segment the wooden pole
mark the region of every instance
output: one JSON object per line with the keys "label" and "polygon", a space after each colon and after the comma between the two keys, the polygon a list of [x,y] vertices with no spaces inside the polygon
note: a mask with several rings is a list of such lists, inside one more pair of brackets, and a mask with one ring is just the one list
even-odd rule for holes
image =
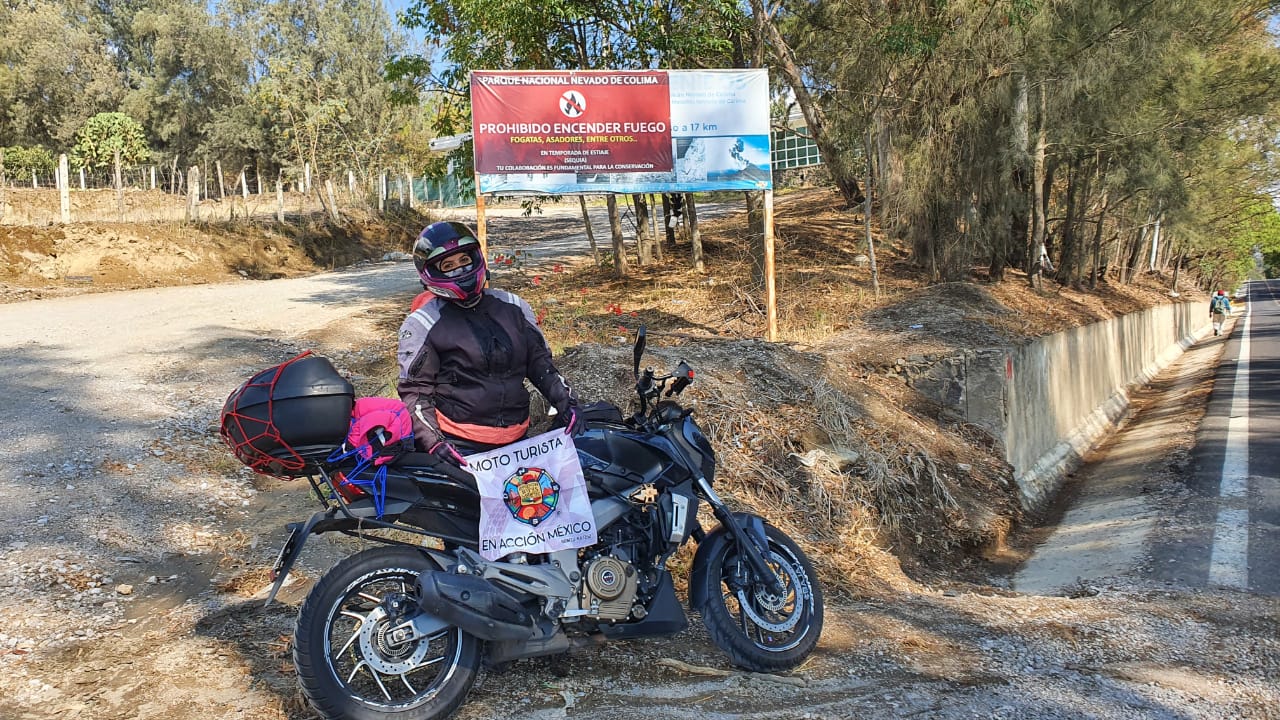
{"label": "wooden pole", "polygon": [[58,176],[58,180],[60,199],[61,220],[63,224],[67,224],[71,223],[70,208],[69,179],[69,165],[66,153],[59,155]]}
{"label": "wooden pole", "polygon": [[0,146],[0,218],[4,217],[6,211],[7,179],[5,164],[5,151],[3,146]]}
{"label": "wooden pole", "polygon": [[477,235],[480,245],[482,256],[487,258],[487,226],[485,214],[485,196],[481,193],[477,191],[476,196]]}
{"label": "wooden pole", "polygon": [[354,172],[350,170],[347,171],[349,196],[354,204],[356,183]]}
{"label": "wooden pole", "polygon": [[334,223],[340,222],[340,218],[338,210],[336,206],[336,199],[333,184],[331,178],[326,178],[324,182],[326,192],[328,199],[329,209],[330,215]]}
{"label": "wooden pole", "polygon": [[311,191],[311,167],[309,161],[304,163],[303,193],[308,195]]}
{"label": "wooden pole", "polygon": [[276,214],[278,222],[283,223],[285,222],[284,208],[284,197],[282,181],[278,174],[278,177],[275,185],[276,189],[277,206],[277,210]]}
{"label": "wooden pole", "polygon": [[764,190],[764,246],[766,303],[767,311],[767,340],[774,343],[777,339],[777,320],[774,243],[774,205],[773,190]]}
{"label": "wooden pole", "polygon": [[114,171],[114,180],[116,187],[118,214],[119,222],[124,222],[124,191],[123,186],[120,149],[116,148],[113,153]]}
{"label": "wooden pole", "polygon": [[86,172],[84,167],[80,167],[79,172],[80,189],[85,190],[87,185],[86,180]]}
{"label": "wooden pole", "polygon": [[215,160],[215,170],[217,174],[217,182],[219,190],[219,201],[222,201],[226,199],[225,185],[224,183],[223,172],[221,165],[220,160]]}
{"label": "wooden pole", "polygon": [[154,165],[150,167],[150,188],[152,191],[156,190],[157,184],[156,168]]}
{"label": "wooden pole", "polygon": [[409,172],[405,172],[405,179],[407,186],[408,206],[411,210],[414,206],[414,198],[413,177]]}
{"label": "wooden pole", "polygon": [[379,176],[378,206],[378,210],[380,213],[385,211],[385,202],[387,194],[387,172],[383,171]]}
{"label": "wooden pole", "polygon": [[263,185],[260,164],[260,160],[255,158],[255,177],[256,181],[255,190],[255,194],[259,196],[263,194]]}
{"label": "wooden pole", "polygon": [[39,188],[37,175],[35,170],[33,169],[31,173],[32,183],[32,188],[37,189]]}
{"label": "wooden pole", "polygon": [[188,189],[188,203],[186,217],[187,221],[194,221],[198,220],[198,208],[200,200],[199,169],[198,165],[193,165],[189,168],[187,181]]}

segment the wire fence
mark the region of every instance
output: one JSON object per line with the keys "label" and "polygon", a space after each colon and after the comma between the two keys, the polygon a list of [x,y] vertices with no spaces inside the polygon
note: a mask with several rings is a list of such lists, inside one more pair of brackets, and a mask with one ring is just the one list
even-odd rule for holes
{"label": "wire fence", "polygon": [[0,225],[46,225],[85,222],[227,221],[246,218],[275,216],[281,222],[296,214],[328,213],[336,220],[344,209],[384,210],[389,202],[410,207],[456,207],[475,202],[470,190],[454,176],[438,179],[387,171],[367,178],[348,171],[325,179],[305,168],[298,178],[266,177],[248,167],[228,174],[217,162],[208,171],[201,165],[183,171],[174,167],[148,166],[121,168],[118,187],[113,170],[67,170],[65,183],[59,181],[60,173],[0,172]]}

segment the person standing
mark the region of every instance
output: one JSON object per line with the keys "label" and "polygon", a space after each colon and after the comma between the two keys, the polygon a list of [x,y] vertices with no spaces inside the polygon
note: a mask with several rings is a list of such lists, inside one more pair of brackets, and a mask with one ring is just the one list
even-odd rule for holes
{"label": "person standing", "polygon": [[1215,295],[1211,298],[1210,308],[1210,312],[1215,336],[1221,335],[1225,322],[1226,318],[1232,311],[1229,299],[1223,290],[1218,290]]}

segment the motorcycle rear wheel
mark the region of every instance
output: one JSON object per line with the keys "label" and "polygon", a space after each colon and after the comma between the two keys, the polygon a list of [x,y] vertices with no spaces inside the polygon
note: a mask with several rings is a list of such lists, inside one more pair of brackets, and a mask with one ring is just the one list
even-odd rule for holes
{"label": "motorcycle rear wheel", "polygon": [[389,618],[387,608],[398,598],[416,605],[416,580],[421,573],[439,569],[427,555],[410,547],[385,546],[364,551],[338,562],[310,591],[300,611],[296,627],[293,656],[302,691],[315,711],[326,720],[439,720],[453,714],[474,684],[481,658],[481,641],[453,626],[426,638],[397,642],[392,630],[400,623]]}
{"label": "motorcycle rear wheel", "polygon": [[821,635],[824,608],[821,589],[812,566],[803,551],[781,530],[766,524],[765,530],[768,541],[768,554],[765,559],[783,586],[782,594],[773,594],[765,587],[752,584],[749,561],[740,554],[735,543],[726,543],[707,563],[703,571],[710,575],[706,586],[712,589],[702,610],[702,619],[713,641],[726,652],[734,665],[758,672],[775,672],[795,668],[813,651]]}

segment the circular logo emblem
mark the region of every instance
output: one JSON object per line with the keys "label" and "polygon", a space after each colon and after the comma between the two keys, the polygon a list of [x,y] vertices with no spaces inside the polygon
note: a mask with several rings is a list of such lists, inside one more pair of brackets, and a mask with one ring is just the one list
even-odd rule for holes
{"label": "circular logo emblem", "polygon": [[566,92],[560,97],[559,104],[560,111],[568,118],[576,118],[582,115],[586,109],[586,101],[584,96],[576,90],[571,90]]}
{"label": "circular logo emblem", "polygon": [[534,526],[540,524],[545,518],[553,513],[557,507],[560,487],[551,475],[541,468],[520,468],[504,483],[504,496],[505,504],[515,520]]}

